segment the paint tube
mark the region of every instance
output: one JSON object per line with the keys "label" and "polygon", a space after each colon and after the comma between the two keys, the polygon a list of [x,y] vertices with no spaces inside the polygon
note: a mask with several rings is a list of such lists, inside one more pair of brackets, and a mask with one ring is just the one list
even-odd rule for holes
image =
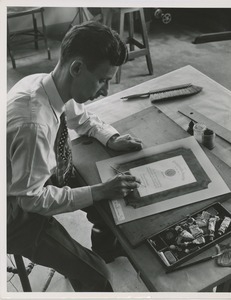
{"label": "paint tube", "polygon": [[158,252],[159,255],[163,261],[167,266],[170,266],[170,264],[166,257],[165,256],[163,252]]}
{"label": "paint tube", "polygon": [[214,238],[215,228],[216,223],[219,219],[219,217],[217,216],[214,216],[210,217],[208,224],[209,236],[209,238],[211,242]]}
{"label": "paint tube", "polygon": [[195,220],[197,225],[200,227],[204,227],[207,226],[209,218],[211,217],[211,214],[206,211],[204,211],[199,215],[197,216]]}
{"label": "paint tube", "polygon": [[184,229],[180,226],[176,226],[175,229],[179,234],[179,236],[186,240],[193,240],[194,238],[192,234],[186,230]]}
{"label": "paint tube", "polygon": [[194,224],[189,227],[189,228],[194,238],[198,238],[198,237],[203,235],[203,230],[199,228],[200,227],[196,224],[195,226]]}
{"label": "paint tube", "polygon": [[225,217],[221,224],[219,229],[218,230],[218,234],[220,235],[224,234],[226,230],[230,224],[231,220],[229,217]]}
{"label": "paint tube", "polygon": [[191,242],[194,244],[198,244],[196,245],[200,244],[204,244],[205,242],[205,238],[202,236],[200,236],[198,237]]}

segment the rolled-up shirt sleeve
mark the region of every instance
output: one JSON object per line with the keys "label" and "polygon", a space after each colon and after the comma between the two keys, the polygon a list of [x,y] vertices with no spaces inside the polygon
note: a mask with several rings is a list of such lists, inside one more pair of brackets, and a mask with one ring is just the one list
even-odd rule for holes
{"label": "rolled-up shirt sleeve", "polygon": [[90,137],[93,137],[100,141],[102,144],[106,145],[108,140],[114,135],[119,133],[115,128],[110,125],[103,122],[100,118],[93,114],[87,111],[85,105],[76,103],[74,100],[71,100],[66,103],[65,107],[66,111],[68,128],[76,131],[78,135],[86,135]]}
{"label": "rolled-up shirt sleeve", "polygon": [[51,175],[51,166],[49,165],[50,155],[54,155],[53,150],[50,146],[49,138],[50,134],[49,129],[42,125],[32,123],[28,123],[18,127],[16,130],[9,131],[7,140],[9,160],[11,166],[10,170],[11,174],[11,181],[9,185],[8,196],[15,196],[19,204],[23,210],[49,216],[61,213],[73,211],[87,207],[93,203],[91,189],[89,186],[71,189],[70,187],[66,186],[61,188],[51,185],[44,185]]}

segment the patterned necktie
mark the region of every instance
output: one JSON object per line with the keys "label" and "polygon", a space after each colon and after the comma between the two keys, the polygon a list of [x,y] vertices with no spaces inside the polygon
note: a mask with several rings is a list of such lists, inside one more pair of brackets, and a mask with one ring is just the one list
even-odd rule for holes
{"label": "patterned necktie", "polygon": [[58,130],[56,141],[56,157],[57,163],[56,174],[56,178],[58,182],[58,186],[62,187],[66,185],[72,173],[73,166],[72,161],[72,155],[70,145],[70,139],[69,139],[65,113],[62,113],[60,117],[60,126]]}

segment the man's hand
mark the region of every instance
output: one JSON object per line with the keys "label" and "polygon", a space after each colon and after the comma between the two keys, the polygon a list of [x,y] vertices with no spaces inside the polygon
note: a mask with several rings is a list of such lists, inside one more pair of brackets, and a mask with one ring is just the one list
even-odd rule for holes
{"label": "man's hand", "polygon": [[142,149],[142,141],[139,139],[133,137],[129,134],[125,134],[127,135],[116,135],[111,137],[108,141],[107,145],[110,149],[118,151],[132,151],[137,150],[137,151]]}
{"label": "man's hand", "polygon": [[91,186],[91,189],[93,201],[108,200],[118,199],[124,197],[134,189],[139,187],[141,183],[139,179],[134,176],[125,174],[123,175],[118,175],[101,184]]}

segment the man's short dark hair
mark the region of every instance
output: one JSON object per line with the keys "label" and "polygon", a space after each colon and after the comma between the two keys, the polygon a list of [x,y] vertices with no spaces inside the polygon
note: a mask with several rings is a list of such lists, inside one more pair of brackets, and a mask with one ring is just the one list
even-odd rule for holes
{"label": "man's short dark hair", "polygon": [[62,42],[61,47],[61,54],[60,61],[61,65],[73,58],[79,56],[83,58],[84,62],[89,70],[93,70],[99,64],[103,61],[108,60],[112,66],[119,66],[123,64],[127,59],[127,48],[125,44],[121,39],[118,33],[110,28],[98,22],[89,21],[80,25],[73,26],[66,34]]}

